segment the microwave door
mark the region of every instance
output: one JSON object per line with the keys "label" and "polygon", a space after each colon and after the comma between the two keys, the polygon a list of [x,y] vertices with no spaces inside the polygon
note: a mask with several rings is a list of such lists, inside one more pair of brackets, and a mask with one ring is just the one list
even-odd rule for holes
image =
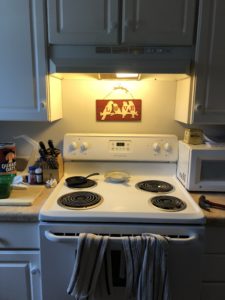
{"label": "microwave door", "polygon": [[203,191],[225,191],[225,150],[213,150],[211,151],[192,151],[191,165],[190,171],[189,184],[190,190]]}

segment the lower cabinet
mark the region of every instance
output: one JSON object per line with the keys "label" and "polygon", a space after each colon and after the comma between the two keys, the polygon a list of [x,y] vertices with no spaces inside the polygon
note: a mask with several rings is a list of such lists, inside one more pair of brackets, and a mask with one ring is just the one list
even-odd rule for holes
{"label": "lower cabinet", "polygon": [[38,223],[1,222],[0,225],[0,300],[42,300],[41,278],[40,265],[40,248],[38,228]]}
{"label": "lower cabinet", "polygon": [[225,296],[225,283],[204,283],[202,287],[202,291],[201,300],[224,300]]}
{"label": "lower cabinet", "polygon": [[42,300],[40,273],[40,264],[39,259],[40,255],[39,251],[0,251],[0,300],[19,300],[17,299],[25,300]]}
{"label": "lower cabinet", "polygon": [[225,246],[224,231],[224,227],[210,227],[206,229],[205,252],[203,260],[202,284],[201,291],[201,300],[225,300]]}

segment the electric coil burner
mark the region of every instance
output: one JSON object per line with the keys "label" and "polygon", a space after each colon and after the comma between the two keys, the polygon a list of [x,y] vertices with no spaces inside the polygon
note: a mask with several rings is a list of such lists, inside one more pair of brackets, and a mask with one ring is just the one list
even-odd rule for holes
{"label": "electric coil burner", "polygon": [[173,190],[173,186],[170,184],[166,182],[158,180],[147,180],[149,181],[144,181],[137,183],[137,187],[145,191],[152,192],[171,192],[169,191]]}
{"label": "electric coil burner", "polygon": [[151,201],[153,205],[159,208],[169,211],[180,211],[185,209],[186,208],[186,204],[180,199],[176,197],[165,195],[161,196],[157,196],[152,198]]}
{"label": "electric coil burner", "polygon": [[87,209],[95,207],[101,203],[102,201],[102,199],[100,195],[92,192],[80,191],[79,192],[75,192],[71,193],[61,196],[58,200],[58,204],[63,207],[70,209]]}

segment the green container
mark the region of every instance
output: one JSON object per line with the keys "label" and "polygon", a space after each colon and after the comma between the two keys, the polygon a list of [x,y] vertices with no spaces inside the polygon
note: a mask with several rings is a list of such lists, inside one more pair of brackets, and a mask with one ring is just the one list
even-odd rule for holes
{"label": "green container", "polygon": [[13,181],[13,179],[15,176],[15,174],[8,174],[6,175],[0,175],[0,199],[4,199],[9,197],[12,189],[11,185]]}

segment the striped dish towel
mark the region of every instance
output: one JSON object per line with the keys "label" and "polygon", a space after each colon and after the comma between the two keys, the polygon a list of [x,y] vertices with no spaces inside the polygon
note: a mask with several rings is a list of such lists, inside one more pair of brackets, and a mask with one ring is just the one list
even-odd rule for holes
{"label": "striped dish towel", "polygon": [[73,270],[68,288],[67,293],[72,296],[77,300],[91,299],[94,295],[96,287],[100,273],[103,263],[108,241],[108,236],[100,236],[88,233],[81,233],[79,236],[77,250],[76,258]]}
{"label": "striped dish towel", "polygon": [[168,241],[162,236],[154,234],[143,234],[140,236],[123,237],[123,245],[126,263],[126,276],[127,280],[126,285],[127,295],[128,299],[132,298],[139,300],[169,300],[170,296],[168,279],[167,260]]}

